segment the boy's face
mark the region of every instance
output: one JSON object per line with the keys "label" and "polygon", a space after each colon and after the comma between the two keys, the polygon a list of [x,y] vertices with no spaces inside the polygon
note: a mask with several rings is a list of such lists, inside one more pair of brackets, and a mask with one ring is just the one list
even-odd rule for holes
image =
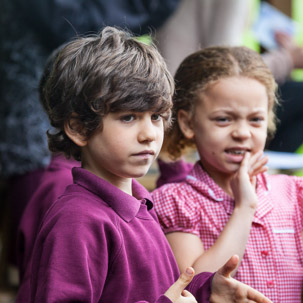
{"label": "boy's face", "polygon": [[163,142],[164,128],[163,120],[161,115],[153,112],[145,112],[141,113],[135,112],[122,112],[118,113],[109,113],[103,119],[103,130],[98,130],[86,141],[86,145],[83,147],[82,160],[83,167],[113,184],[117,186],[130,178],[136,178],[141,177],[146,174],[150,166],[159,153]]}
{"label": "boy's face", "polygon": [[268,113],[268,99],[265,87],[259,82],[253,79],[242,77],[229,77],[231,78],[222,79],[208,89],[206,91],[197,102],[195,112],[192,119],[184,119],[185,114],[179,113],[179,125],[182,121],[186,124],[183,133],[189,138],[193,138],[197,146],[201,161],[205,169],[215,180],[215,181],[232,175],[237,171],[246,151],[252,154],[264,149],[267,135]]}

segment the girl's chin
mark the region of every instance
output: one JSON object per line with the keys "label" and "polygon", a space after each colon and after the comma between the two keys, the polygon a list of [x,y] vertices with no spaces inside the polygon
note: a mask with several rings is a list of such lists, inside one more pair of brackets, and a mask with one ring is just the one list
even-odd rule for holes
{"label": "girl's chin", "polygon": [[220,172],[223,174],[221,175],[231,176],[235,174],[239,169],[241,163],[224,163],[226,164],[222,164],[221,167]]}

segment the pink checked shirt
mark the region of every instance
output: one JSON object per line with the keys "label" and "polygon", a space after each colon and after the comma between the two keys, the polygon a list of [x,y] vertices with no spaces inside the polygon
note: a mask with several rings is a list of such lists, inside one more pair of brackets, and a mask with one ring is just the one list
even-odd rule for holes
{"label": "pink checked shirt", "polygon": [[[303,178],[284,175],[274,175],[260,174],[257,179],[257,188],[258,204],[244,256],[235,278],[249,285],[263,293],[275,303],[301,303],[301,291],[303,284],[303,243],[301,235],[303,228]],[[222,190],[208,175],[202,168],[198,162],[183,182],[168,184],[161,187],[153,192],[153,197],[160,222],[165,233],[180,231],[194,234],[200,237],[206,251],[213,245],[224,227],[233,211],[234,205],[233,199]]]}

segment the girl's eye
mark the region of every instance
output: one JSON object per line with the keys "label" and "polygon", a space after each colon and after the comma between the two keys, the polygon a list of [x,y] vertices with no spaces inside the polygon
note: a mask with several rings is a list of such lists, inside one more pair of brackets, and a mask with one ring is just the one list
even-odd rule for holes
{"label": "girl's eye", "polygon": [[159,114],[153,114],[151,117],[152,120],[155,121],[160,121],[162,118],[163,117]]}
{"label": "girl's eye", "polygon": [[120,121],[127,122],[132,122],[135,118],[135,116],[133,115],[128,115],[124,116],[120,118],[122,120]]}
{"label": "girl's eye", "polygon": [[258,124],[264,121],[264,118],[262,117],[255,117],[250,120],[254,123],[258,123]]}
{"label": "girl's eye", "polygon": [[215,121],[219,123],[226,123],[230,122],[231,119],[227,117],[219,117],[215,118]]}

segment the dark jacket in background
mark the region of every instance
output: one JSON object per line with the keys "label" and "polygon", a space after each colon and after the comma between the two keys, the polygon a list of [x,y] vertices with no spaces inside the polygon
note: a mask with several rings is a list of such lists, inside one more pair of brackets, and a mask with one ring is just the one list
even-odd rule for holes
{"label": "dark jacket in background", "polygon": [[74,36],[97,32],[105,25],[117,26],[127,29],[139,35],[151,32],[163,24],[166,19],[172,14],[180,0],[52,0],[2,0],[0,15],[0,115],[0,176],[5,177],[23,174],[45,166],[50,162],[50,156],[47,145],[46,130],[50,128],[47,117],[38,101],[38,85],[45,61],[51,51]]}

